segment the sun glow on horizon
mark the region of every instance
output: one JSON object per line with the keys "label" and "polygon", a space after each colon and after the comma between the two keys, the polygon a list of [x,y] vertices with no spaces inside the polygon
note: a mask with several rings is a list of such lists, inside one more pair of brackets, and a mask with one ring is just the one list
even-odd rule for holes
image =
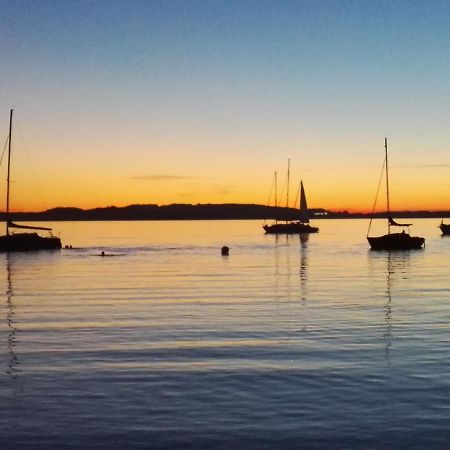
{"label": "sun glow on horizon", "polygon": [[[7,64],[2,75],[3,112],[0,116],[0,135],[7,137],[9,108],[14,104],[15,112],[11,196],[11,210],[39,211],[56,207],[90,208],[136,204],[209,203],[250,203],[267,205],[274,170],[278,172],[281,192],[289,154],[291,158],[291,200],[301,179],[304,183],[309,207],[336,211],[367,212],[372,209],[381,167],[385,135],[389,138],[392,210],[450,210],[450,167],[447,101],[450,61],[441,56],[450,45],[450,8],[440,2],[415,2],[407,8],[396,2],[375,3],[350,0],[344,9],[339,2],[205,2],[200,9],[195,2],[132,2],[93,2],[88,5],[75,2],[43,2],[38,9],[23,2],[6,2],[3,8],[4,22],[14,28],[6,29],[0,47]],[[384,197],[381,191],[376,210],[383,210]],[[1,166],[1,179],[7,178]]]}
{"label": "sun glow on horizon", "polygon": [[[207,178],[158,174],[141,178],[124,177],[117,174],[87,177],[85,173],[78,179],[73,172],[67,173],[60,173],[46,176],[43,180],[39,177],[39,183],[15,181],[12,185],[11,194],[12,211],[41,211],[57,207],[75,207],[83,209],[112,206],[122,207],[134,204],[151,204],[164,205],[180,203],[187,204],[215,204],[234,203],[267,205],[274,206],[273,198],[269,203],[270,184],[260,177],[237,180],[233,177]],[[321,172],[319,177],[312,177],[311,172],[303,180],[310,209],[320,208],[331,211],[346,211],[354,213],[367,213],[371,212],[375,197],[376,183],[368,183],[368,171],[356,172],[358,176],[350,177],[353,171],[349,170],[345,177],[336,177],[334,173]],[[442,211],[450,209],[450,187],[445,186],[445,172],[439,177],[439,171],[432,171],[429,177],[423,177],[418,185],[404,176],[398,176],[395,182],[391,182],[391,210],[413,210]],[[385,191],[382,185],[375,208],[377,212],[386,210]],[[298,207],[298,197],[296,193],[296,182],[291,182],[289,207]],[[286,206],[286,195],[280,186],[278,206]],[[438,189],[439,182],[447,189]],[[20,179],[18,172],[16,179]]]}
{"label": "sun glow on horizon", "polygon": [[[77,141],[80,147],[75,150],[68,141],[55,146],[48,136],[38,135],[35,140],[28,133],[25,146],[20,135],[12,157],[11,211],[41,211],[57,207],[75,207],[85,209],[112,206],[122,207],[134,204],[152,204],[165,205],[177,203],[197,204],[216,203],[268,204],[274,171],[278,173],[278,206],[286,206],[287,157],[270,155],[273,144],[258,141],[255,147],[237,147],[223,151],[224,157],[205,157],[208,148],[181,142],[171,142],[173,151],[169,153],[166,145],[154,145],[149,141],[150,150],[143,153],[140,147],[120,153],[121,142],[114,142],[114,138],[91,140],[87,148]],[[364,154],[356,152],[358,141],[349,150],[335,153],[325,159],[321,155],[330,155],[322,142],[315,144],[297,142],[295,148],[311,148],[306,157],[301,150],[283,152],[290,155],[290,207],[298,206],[297,190],[302,179],[305,188],[309,207],[334,211],[371,212],[380,175],[379,161],[383,155],[379,142],[373,143]],[[391,210],[420,210],[437,211],[450,209],[450,187],[447,164],[421,164],[419,157],[409,165],[401,165],[401,153],[393,156],[390,167]],[[382,179],[375,211],[385,211],[385,187]],[[110,148],[110,153],[95,153],[95,147]],[[2,178],[6,180],[5,159],[0,167]],[[255,158],[261,148],[268,157]],[[147,145],[143,142],[140,146],[145,149]],[[5,184],[0,191],[5,193]],[[179,155],[175,160],[171,154]],[[293,204],[297,196],[297,205]]]}

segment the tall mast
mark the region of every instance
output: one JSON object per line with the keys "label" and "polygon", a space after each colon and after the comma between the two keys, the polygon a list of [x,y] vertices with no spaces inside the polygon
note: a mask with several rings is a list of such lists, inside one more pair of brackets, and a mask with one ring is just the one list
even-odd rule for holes
{"label": "tall mast", "polygon": [[8,153],[7,176],[7,187],[6,210],[6,235],[9,235],[9,230],[10,214],[9,210],[10,194],[10,166],[11,152],[12,130],[12,125],[13,109],[11,109],[10,112],[9,136],[8,139]]}
{"label": "tall mast", "polygon": [[390,210],[389,189],[389,181],[388,160],[388,153],[387,138],[385,138],[385,155],[386,175],[386,185],[387,205],[388,225],[388,234],[390,234]]}
{"label": "tall mast", "polygon": [[[289,193],[290,175],[290,155],[288,158],[288,162],[287,179],[287,184],[286,201],[286,208],[289,208]],[[287,220],[286,221],[287,223]]]}
{"label": "tall mast", "polygon": [[[274,176],[274,189],[275,199],[274,204],[276,209],[278,205],[277,198],[277,171],[275,171]],[[278,218],[278,213],[276,211],[276,218],[277,216]],[[275,219],[275,223],[277,223],[277,218]]]}
{"label": "tall mast", "polygon": [[277,173],[275,170],[274,177],[274,189],[275,197],[275,201],[274,203],[276,208],[278,206],[277,201]]}

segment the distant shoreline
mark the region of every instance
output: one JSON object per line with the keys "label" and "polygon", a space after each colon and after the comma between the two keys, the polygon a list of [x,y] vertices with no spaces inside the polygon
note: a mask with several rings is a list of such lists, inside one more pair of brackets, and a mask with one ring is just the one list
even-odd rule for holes
{"label": "distant shoreline", "polygon": [[[89,221],[152,220],[156,221],[169,220],[296,220],[298,216],[298,209],[266,206],[253,204],[176,204],[159,206],[151,204],[145,205],[131,205],[123,207],[112,206],[92,209],[84,209],[68,207],[59,207],[39,212],[21,212],[11,213],[12,220],[21,221]],[[345,211],[329,211],[322,209],[310,209],[311,220],[371,218],[371,213],[352,213]],[[391,214],[397,218],[450,218],[450,211],[398,211]],[[386,212],[375,213],[373,218],[386,218]],[[0,220],[5,220],[6,216],[4,212],[0,214]]]}

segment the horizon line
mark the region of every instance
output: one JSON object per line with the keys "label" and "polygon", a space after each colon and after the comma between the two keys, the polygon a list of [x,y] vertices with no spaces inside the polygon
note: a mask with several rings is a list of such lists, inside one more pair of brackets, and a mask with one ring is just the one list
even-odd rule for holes
{"label": "horizon line", "polygon": [[[9,211],[13,214],[40,214],[49,213],[56,210],[76,210],[85,212],[104,209],[124,209],[134,207],[151,207],[160,208],[178,206],[190,206],[194,207],[203,206],[251,206],[264,208],[284,210],[287,209],[295,211],[297,207],[277,206],[266,205],[255,203],[236,203],[232,202],[220,203],[187,203],[181,202],[179,203],[160,204],[152,203],[134,203],[121,206],[112,205],[102,206],[97,206],[90,208],[85,208],[74,206],[58,206],[39,211],[33,210],[28,211],[22,210]],[[321,211],[327,213],[322,215],[324,218],[328,214],[357,215],[386,214],[387,210],[368,211],[360,210],[355,210],[347,208],[339,208],[329,209],[318,207],[313,208],[308,208],[309,211]],[[450,210],[442,209],[398,209],[390,212],[393,214],[405,214],[424,213],[435,214],[442,213],[449,214]],[[0,214],[6,214],[6,211],[2,210]],[[314,218],[320,218],[320,213]]]}

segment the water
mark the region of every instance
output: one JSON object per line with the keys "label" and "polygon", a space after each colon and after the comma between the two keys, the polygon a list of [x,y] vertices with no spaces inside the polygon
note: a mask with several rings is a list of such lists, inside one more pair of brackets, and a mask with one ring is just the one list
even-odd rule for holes
{"label": "water", "polygon": [[[74,248],[47,253],[0,255],[3,305],[0,321],[0,449],[42,448],[47,449],[97,448],[332,449],[446,449],[450,440],[450,280],[448,276],[450,239],[441,237],[435,219],[415,220],[414,232],[427,238],[425,250],[388,253],[368,251],[365,220],[317,220],[321,232],[302,243],[298,236],[265,236],[258,221],[164,222],[70,222],[57,224],[64,243]],[[222,258],[219,248],[228,244],[231,255]]]}

